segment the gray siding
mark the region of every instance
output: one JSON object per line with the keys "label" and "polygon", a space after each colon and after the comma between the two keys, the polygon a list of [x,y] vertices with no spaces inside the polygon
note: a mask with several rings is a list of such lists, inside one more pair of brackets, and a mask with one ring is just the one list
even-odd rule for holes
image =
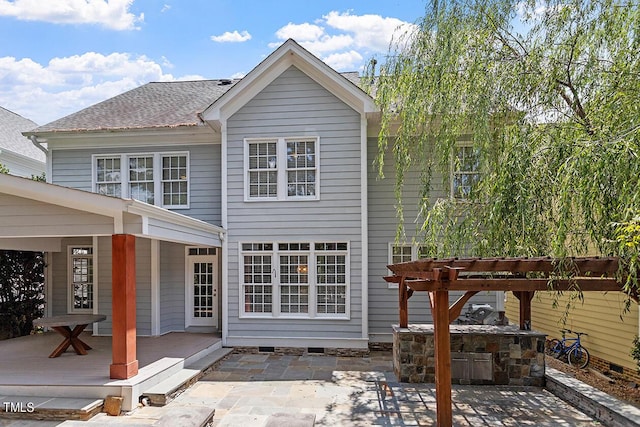
{"label": "gray siding", "polygon": [[92,155],[108,154],[149,153],[174,151],[183,152],[189,152],[190,166],[190,209],[178,209],[174,211],[217,225],[221,225],[221,152],[219,144],[202,145],[168,145],[148,147],[140,147],[85,149],[77,149],[52,150],[52,182],[59,185],[91,191],[92,187]]}
{"label": "gray siding", "polygon": [[[377,170],[372,164],[378,151],[376,138],[368,138],[368,214],[369,236],[369,330],[372,342],[391,340],[391,325],[399,323],[398,294],[397,288],[390,288],[382,277],[390,273],[386,266],[389,262],[389,243],[395,242],[398,221],[396,215],[396,201],[394,192],[395,178],[394,160],[390,152],[385,156],[384,171],[385,178],[379,180]],[[419,224],[413,223],[418,213],[418,196],[420,191],[419,172],[413,169],[405,177],[405,181],[403,197],[406,238],[406,243],[411,244],[412,239],[416,237]],[[409,301],[409,323],[431,323],[432,319],[428,297],[425,292],[417,292]],[[448,197],[449,192],[442,187],[442,176],[434,174],[432,182],[431,198]],[[494,293],[482,292],[472,297],[463,311],[471,304],[488,303],[495,307],[496,298]],[[450,299],[453,303],[463,292],[450,292]]]}
{"label": "gray siding", "polygon": [[[136,315],[137,335],[151,335],[151,245],[149,239],[136,238]],[[98,242],[98,271],[99,313],[107,316],[106,321],[100,323],[99,328],[100,335],[110,335],[112,331],[112,244],[111,237],[99,237]]]}
{"label": "gray siding", "polygon": [[[229,337],[336,338],[360,338],[362,323],[361,301],[362,283],[361,273],[362,263],[360,151],[360,115],[295,67],[291,67],[276,79],[229,119],[227,128],[228,142],[228,245]],[[328,242],[337,241],[348,241],[350,251],[350,316],[350,320],[308,319],[239,319],[239,242]],[[285,137],[290,136],[311,136],[320,138],[320,201],[290,201],[244,202],[243,138],[264,137]]]}
{"label": "gray siding", "polygon": [[183,245],[165,242],[160,242],[160,333],[162,334],[173,331],[183,331],[185,328],[185,250]]}

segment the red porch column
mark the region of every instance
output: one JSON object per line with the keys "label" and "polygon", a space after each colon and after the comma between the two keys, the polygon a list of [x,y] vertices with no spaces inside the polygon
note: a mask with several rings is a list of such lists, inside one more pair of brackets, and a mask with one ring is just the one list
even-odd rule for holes
{"label": "red porch column", "polygon": [[136,354],[136,285],[135,262],[135,236],[126,234],[112,235],[112,363],[110,367],[110,378],[115,379],[128,379],[138,373],[138,362]]}

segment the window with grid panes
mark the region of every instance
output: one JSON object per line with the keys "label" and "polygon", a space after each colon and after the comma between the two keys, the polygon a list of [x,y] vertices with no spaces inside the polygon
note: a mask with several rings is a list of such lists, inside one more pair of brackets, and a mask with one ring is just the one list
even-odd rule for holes
{"label": "window with grid panes", "polygon": [[280,275],[279,280],[280,288],[280,313],[308,313],[309,309],[309,253],[299,253],[299,251],[309,251],[309,243],[302,244],[279,244],[279,255]]}
{"label": "window with grid panes", "polygon": [[254,139],[246,139],[245,154],[246,181],[245,196],[247,200],[315,200],[319,197],[318,174],[318,151],[319,139],[314,137],[294,138],[282,138]]}
{"label": "window with grid panes", "polygon": [[451,193],[452,197],[459,199],[464,199],[468,198],[472,190],[479,180],[480,176],[479,171],[479,162],[480,160],[479,151],[471,145],[459,145],[455,147],[452,171],[452,176]]}
{"label": "window with grid panes", "polygon": [[278,145],[276,141],[257,141],[248,143],[248,166],[249,196],[253,198],[276,198],[278,194],[278,176],[277,169],[278,163],[276,146]]}
{"label": "window with grid panes", "polygon": [[154,204],[154,179],[153,156],[147,156],[142,157],[135,156],[129,156],[129,194],[131,198],[145,202],[150,204]]}
{"label": "window with grid panes", "polygon": [[90,312],[93,308],[94,291],[93,268],[93,248],[89,246],[84,247],[70,247],[69,252],[69,261],[70,265],[69,278],[70,292],[72,300],[70,308],[72,312]]}
{"label": "window with grid panes", "polygon": [[185,155],[162,155],[162,189],[163,205],[184,206],[188,205],[188,186],[187,163],[187,159]]}
{"label": "window with grid panes", "polygon": [[[245,243],[241,245],[242,268],[244,273],[243,285],[244,301],[244,314],[264,313],[273,316],[339,317],[344,318],[348,312],[347,302],[348,282],[348,242],[315,243]],[[264,289],[256,286],[257,282],[268,283],[268,301],[273,304],[274,312],[255,310],[255,301],[263,301],[262,294],[256,295]],[[311,304],[311,296],[315,296],[315,304]]]}
{"label": "window with grid panes", "polygon": [[346,270],[347,266],[347,258],[346,253],[347,247],[346,243],[332,243],[330,244],[320,243],[315,245],[316,253],[316,271],[317,289],[316,293],[318,314],[346,314],[347,276]]}
{"label": "window with grid panes", "polygon": [[243,268],[244,272],[243,277],[244,313],[271,313],[273,309],[272,257],[273,244],[242,244],[243,256]]}
{"label": "window with grid panes", "polygon": [[93,179],[94,191],[101,194],[134,199],[168,208],[181,209],[188,208],[189,202],[189,158],[188,153],[149,153],[145,154],[122,154],[105,156],[99,155],[94,156],[94,170]]}
{"label": "window with grid panes", "polygon": [[316,145],[315,140],[310,140],[292,141],[288,140],[286,143],[287,155],[287,196],[291,197],[298,196],[316,196]]}
{"label": "window with grid panes", "polygon": [[96,173],[95,180],[97,193],[110,196],[121,197],[122,191],[121,162],[120,156],[116,157],[100,157],[96,159]]}

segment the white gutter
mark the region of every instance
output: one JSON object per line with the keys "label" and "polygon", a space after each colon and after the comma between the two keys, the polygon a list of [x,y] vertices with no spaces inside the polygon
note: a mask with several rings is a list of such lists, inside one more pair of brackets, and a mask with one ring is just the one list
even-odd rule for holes
{"label": "white gutter", "polygon": [[46,155],[49,153],[47,149],[46,148],[42,146],[40,142],[38,142],[37,137],[34,135],[29,136],[29,138],[34,145],[39,149]]}

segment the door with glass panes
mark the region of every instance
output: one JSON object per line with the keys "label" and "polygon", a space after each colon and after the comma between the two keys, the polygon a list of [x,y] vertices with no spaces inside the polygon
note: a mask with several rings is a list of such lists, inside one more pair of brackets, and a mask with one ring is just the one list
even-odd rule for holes
{"label": "door with glass panes", "polygon": [[186,322],[186,326],[199,326],[218,327],[218,283],[217,256],[215,248],[189,248],[187,256],[187,288],[186,307],[187,311]]}

